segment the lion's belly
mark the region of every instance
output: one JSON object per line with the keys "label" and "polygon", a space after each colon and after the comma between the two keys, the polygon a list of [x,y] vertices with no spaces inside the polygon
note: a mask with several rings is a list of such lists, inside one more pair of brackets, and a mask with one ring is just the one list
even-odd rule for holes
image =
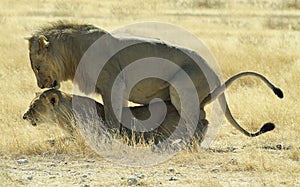
{"label": "lion's belly", "polygon": [[159,98],[163,100],[168,100],[170,99],[169,92],[169,83],[166,82],[162,80],[154,78],[147,78],[149,79],[145,79],[137,83],[129,92],[130,92],[129,99],[130,101],[141,104],[148,104],[151,100],[155,98]]}

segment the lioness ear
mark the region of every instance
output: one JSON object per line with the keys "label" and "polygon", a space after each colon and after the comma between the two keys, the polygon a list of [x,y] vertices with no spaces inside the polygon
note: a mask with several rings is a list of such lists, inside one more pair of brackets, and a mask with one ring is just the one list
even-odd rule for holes
{"label": "lioness ear", "polygon": [[49,44],[49,42],[46,36],[42,35],[40,35],[39,38],[39,50],[44,50],[42,49],[48,48]]}
{"label": "lioness ear", "polygon": [[35,97],[40,96],[42,93],[43,92],[35,92]]}
{"label": "lioness ear", "polygon": [[53,93],[48,95],[47,94],[46,99],[51,108],[53,109],[57,107],[59,102],[59,96],[55,93]]}

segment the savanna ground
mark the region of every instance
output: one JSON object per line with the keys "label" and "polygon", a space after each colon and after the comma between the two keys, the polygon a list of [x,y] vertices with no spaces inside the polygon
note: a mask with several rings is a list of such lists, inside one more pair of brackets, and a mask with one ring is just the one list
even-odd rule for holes
{"label": "savanna ground", "polygon": [[[157,0],[143,1],[89,1],[69,0],[65,1],[51,0],[21,0],[17,1],[1,0],[0,24],[1,49],[0,78],[1,113],[0,120],[0,186],[118,186],[134,185],[149,186],[300,186],[300,113],[299,106],[300,84],[300,1],[296,0],[261,1],[251,0],[199,0],[161,1]],[[145,21],[157,21],[173,24],[186,29],[205,42],[218,61],[225,79],[236,73],[247,70],[256,71],[263,74],[284,91],[285,98],[280,101],[260,80],[253,78],[245,78],[235,83],[226,93],[231,110],[238,121],[248,130],[255,131],[265,122],[272,121],[276,126],[275,130],[255,138],[247,138],[227,123],[223,124],[219,134],[207,151],[192,150],[184,150],[168,161],[151,167],[135,168],[114,164],[95,154],[82,142],[59,141],[53,146],[46,142],[51,139],[58,140],[66,135],[58,128],[47,125],[34,128],[22,120],[22,115],[29,105],[36,91],[40,91],[30,66],[28,55],[28,45],[24,38],[40,27],[57,20],[65,20],[86,23],[91,23],[110,31],[127,24]],[[71,92],[71,83],[64,83],[61,88],[67,92]],[[29,163],[17,164],[19,158],[26,158]],[[130,183],[130,177],[138,180]]]}

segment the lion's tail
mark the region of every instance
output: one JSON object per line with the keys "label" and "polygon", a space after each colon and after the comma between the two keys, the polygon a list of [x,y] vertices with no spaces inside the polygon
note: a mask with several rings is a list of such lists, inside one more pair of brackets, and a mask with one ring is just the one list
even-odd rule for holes
{"label": "lion's tail", "polygon": [[260,74],[255,72],[241,72],[229,78],[225,83],[218,87],[211,93],[201,102],[201,106],[203,106],[203,107],[213,101],[223,93],[227,87],[228,87],[236,80],[242,77],[247,76],[254,76],[262,80],[268,87],[272,89],[275,94],[280,98],[283,98],[283,92],[278,88],[273,85],[267,78]]}
{"label": "lion's tail", "polygon": [[276,126],[272,123],[267,123],[262,126],[260,130],[254,133],[249,132],[239,125],[239,123],[235,120],[230,111],[224,94],[223,94],[219,97],[219,101],[221,105],[223,110],[225,113],[226,119],[237,129],[245,135],[250,137],[254,137],[269,131],[273,130],[275,127]]}
{"label": "lion's tail", "polygon": [[239,123],[235,120],[230,111],[224,93],[223,93],[227,87],[231,85],[233,81],[241,77],[249,75],[255,76],[261,79],[267,86],[271,88],[276,95],[280,98],[283,98],[283,93],[280,89],[276,87],[262,75],[254,72],[244,72],[237,74],[228,79],[224,84],[217,88],[210,94],[201,102],[201,107],[203,107],[214,100],[218,97],[218,99],[228,121],[236,128],[244,134],[250,137],[254,137],[269,131],[273,130],[276,126],[272,123],[267,123],[262,126],[260,130],[254,133],[251,133],[247,131],[239,125]]}

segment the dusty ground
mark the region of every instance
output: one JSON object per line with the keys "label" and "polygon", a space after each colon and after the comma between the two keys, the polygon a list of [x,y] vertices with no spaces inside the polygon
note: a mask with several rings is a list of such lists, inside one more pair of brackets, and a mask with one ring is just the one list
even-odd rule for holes
{"label": "dusty ground", "polygon": [[[272,145],[263,147],[255,146],[248,146],[244,148],[239,147],[213,148],[207,151],[194,153],[184,151],[165,163],[151,167],[137,168],[117,165],[95,155],[91,155],[87,157],[83,155],[65,154],[25,155],[14,159],[1,157],[1,181],[4,181],[3,186],[19,186],[23,185],[34,186],[118,186],[134,185],[143,186],[247,186],[296,186],[300,185],[299,174],[299,170],[293,171],[281,172],[287,168],[299,168],[299,161],[295,160],[299,152],[299,147],[292,148],[279,145]],[[25,160],[29,161],[25,163],[17,163]],[[286,159],[291,159],[295,161],[287,162]],[[276,168],[272,165],[276,163]]]}
{"label": "dusty ground", "polygon": [[[279,1],[267,0],[263,1],[249,0],[196,0],[164,1],[157,0],[143,1],[91,1],[85,2],[78,0],[67,1],[49,0],[40,1],[34,0],[24,0],[16,1],[2,0],[0,16],[0,49],[1,53],[0,64],[0,160],[0,186],[124,186],[129,185],[154,186],[300,186],[300,146],[299,134],[300,112],[299,107],[300,81],[300,2],[295,0]],[[230,108],[238,121],[248,130],[255,131],[265,122],[271,121],[276,124],[275,130],[256,138],[248,138],[240,134],[228,123],[223,124],[219,134],[207,151],[191,150],[184,150],[168,161],[151,167],[136,168],[114,164],[97,155],[81,142],[60,142],[52,147],[49,143],[49,139],[58,140],[67,135],[59,129],[48,124],[35,128],[24,122],[21,117],[34,96],[34,92],[39,91],[28,59],[28,45],[24,38],[40,27],[57,20],[65,20],[86,23],[91,23],[110,31],[127,24],[145,21],[155,21],[169,23],[182,27],[204,41],[216,57],[222,70],[225,79],[238,72],[249,70],[262,73],[285,92],[285,98],[281,100],[275,97],[259,80],[246,78],[237,82],[226,92]],[[62,89],[67,92],[71,92],[71,83],[62,84]]]}

